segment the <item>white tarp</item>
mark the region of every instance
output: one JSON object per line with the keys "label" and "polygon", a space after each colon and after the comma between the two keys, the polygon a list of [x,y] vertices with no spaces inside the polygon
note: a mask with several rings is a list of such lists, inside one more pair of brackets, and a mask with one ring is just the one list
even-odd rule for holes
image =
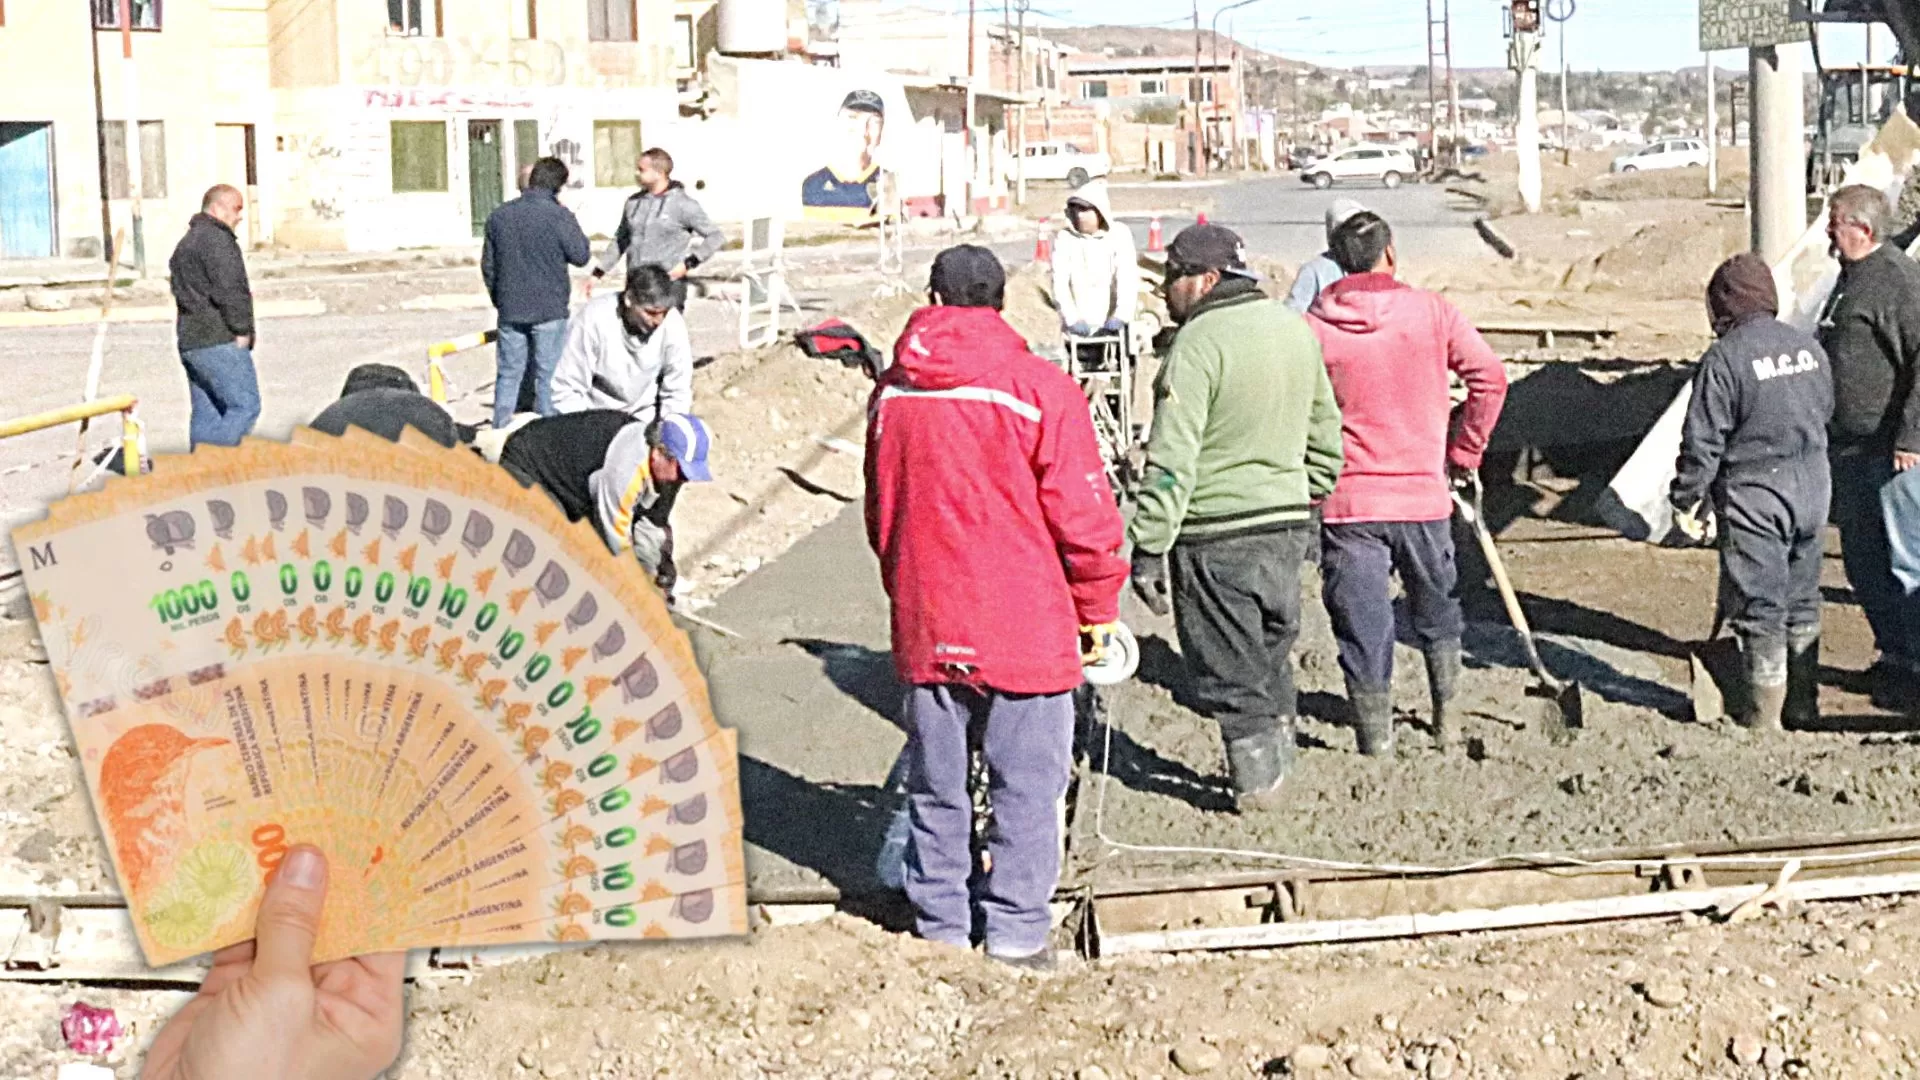
{"label": "white tarp", "polygon": [[[1610,482],[1605,496],[1596,503],[1600,520],[1629,538],[1657,543],[1667,542],[1675,531],[1667,495],[1676,473],[1682,430],[1691,394],[1691,382],[1683,386],[1624,466]],[[1781,300],[1781,318],[1801,331],[1812,332],[1821,310],[1838,279],[1839,264],[1831,254],[1825,230],[1827,214],[1824,209],[1790,251],[1772,268]],[[1885,190],[1890,204],[1897,204],[1903,181],[1884,154],[1868,152],[1846,170],[1843,185],[1870,183]]]}

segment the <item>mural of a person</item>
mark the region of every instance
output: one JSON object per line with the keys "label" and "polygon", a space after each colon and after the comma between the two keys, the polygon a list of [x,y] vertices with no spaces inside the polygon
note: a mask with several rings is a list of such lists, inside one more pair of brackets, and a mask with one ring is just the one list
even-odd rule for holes
{"label": "mural of a person", "polygon": [[804,219],[810,220],[858,224],[874,219],[880,167],[875,159],[883,134],[885,106],[880,95],[872,90],[857,89],[847,94],[837,112],[837,122],[832,134],[834,155],[827,165],[807,176],[802,183],[801,199]]}

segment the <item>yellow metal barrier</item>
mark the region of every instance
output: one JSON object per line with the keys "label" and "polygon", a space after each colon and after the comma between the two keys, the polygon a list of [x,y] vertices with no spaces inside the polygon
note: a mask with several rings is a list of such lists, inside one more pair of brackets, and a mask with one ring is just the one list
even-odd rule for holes
{"label": "yellow metal barrier", "polygon": [[81,422],[112,413],[120,413],[122,421],[122,443],[127,476],[136,475],[141,471],[142,459],[139,447],[141,429],[135,413],[137,399],[131,395],[116,395],[111,397],[71,405],[11,420],[0,421],[0,439],[21,435],[67,424]]}
{"label": "yellow metal barrier", "polygon": [[448,355],[496,343],[497,330],[484,330],[431,345],[427,348],[429,393],[431,400],[442,405],[448,404],[449,385],[442,362]]}

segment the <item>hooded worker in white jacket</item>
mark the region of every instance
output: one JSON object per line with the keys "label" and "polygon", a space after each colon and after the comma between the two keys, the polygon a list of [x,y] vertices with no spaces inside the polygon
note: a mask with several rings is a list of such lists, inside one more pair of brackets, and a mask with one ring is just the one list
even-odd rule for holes
{"label": "hooded worker in white jacket", "polygon": [[1052,254],[1052,293],[1065,332],[1075,336],[1122,332],[1137,311],[1140,277],[1135,242],[1130,230],[1112,220],[1110,195],[1105,180],[1093,180],[1073,192],[1067,200],[1067,226],[1055,236]]}

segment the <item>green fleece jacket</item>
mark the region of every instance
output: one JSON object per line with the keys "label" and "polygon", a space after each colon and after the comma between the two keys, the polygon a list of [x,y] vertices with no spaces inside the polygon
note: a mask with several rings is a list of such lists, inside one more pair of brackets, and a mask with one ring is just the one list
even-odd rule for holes
{"label": "green fleece jacket", "polygon": [[1284,527],[1308,520],[1311,504],[1333,491],[1343,460],[1341,419],[1317,339],[1301,316],[1259,294],[1248,280],[1228,278],[1198,306],[1178,332],[1155,384],[1155,403],[1145,471],[1129,533],[1138,551],[1162,554],[1177,541],[1193,542]]}

